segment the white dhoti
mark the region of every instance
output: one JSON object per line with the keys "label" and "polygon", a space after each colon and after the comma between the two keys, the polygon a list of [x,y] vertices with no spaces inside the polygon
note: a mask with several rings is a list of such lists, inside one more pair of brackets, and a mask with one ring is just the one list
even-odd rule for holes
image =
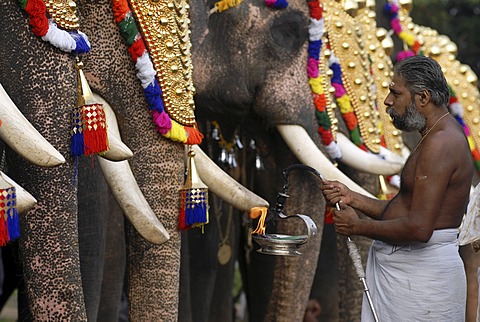
{"label": "white dhoti", "polygon": [[[366,280],[379,322],[410,322],[414,321],[437,322],[465,322],[466,290],[466,278],[463,263],[458,252],[457,238],[458,230],[454,229],[435,230],[428,243],[419,243],[397,246],[378,241],[373,242],[369,252],[366,271]],[[364,294],[362,310],[362,322],[375,321],[368,302]]]}

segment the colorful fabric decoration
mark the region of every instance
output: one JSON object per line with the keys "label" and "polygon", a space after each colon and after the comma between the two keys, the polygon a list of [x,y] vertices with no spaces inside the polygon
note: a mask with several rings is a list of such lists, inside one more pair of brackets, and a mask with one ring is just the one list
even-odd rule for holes
{"label": "colorful fabric decoration", "polygon": [[468,126],[464,120],[464,112],[463,107],[460,103],[453,89],[449,85],[450,93],[450,97],[449,106],[448,106],[450,114],[454,116],[461,126],[468,141],[472,156],[474,160],[475,167],[477,171],[480,171],[480,153],[478,149],[475,144],[474,140],[472,137],[470,130]]}
{"label": "colorful fabric decoration", "polygon": [[77,106],[72,108],[72,127],[71,134],[72,138],[71,147],[71,154],[76,157],[83,155],[89,156],[95,154],[100,154],[105,152],[109,149],[107,131],[106,117],[103,105],[96,101],[92,93],[82,70],[83,65],[77,58],[76,69],[77,67],[78,91],[79,94]]}
{"label": "colorful fabric decoration", "polygon": [[203,136],[195,127],[188,126],[184,126],[170,118],[165,110],[162,95],[162,90],[156,77],[157,73],[154,68],[148,51],[145,44],[143,37],[140,33],[133,15],[129,7],[127,0],[112,0],[112,4],[115,20],[126,43],[130,54],[135,64],[137,71],[137,75],[144,89],[144,94],[158,132],[171,140],[191,145],[201,143]]}
{"label": "colorful fabric decoration", "polygon": [[[73,156],[89,155],[104,152],[108,150],[108,144],[105,113],[101,104],[92,101],[85,105],[74,107],[72,113],[72,131],[71,152]],[[88,53],[90,50],[90,44],[87,36],[83,33],[79,31],[67,31],[59,29],[53,19],[47,19],[47,9],[43,0],[19,0],[19,4],[28,14],[33,33],[47,42],[65,52],[77,55]],[[81,67],[77,66],[79,93],[91,92],[84,76],[80,77],[81,71]],[[84,97],[80,97],[79,102],[85,102]]]}
{"label": "colorful fabric decoration", "polygon": [[77,55],[86,53],[90,51],[90,44],[87,36],[83,33],[79,31],[73,31],[69,32],[59,29],[53,20],[47,18],[47,11],[46,6],[43,0],[18,0],[19,3],[22,9],[26,11],[29,17],[30,24],[32,28],[32,32],[43,40],[50,43],[54,46],[68,53],[72,53]]}
{"label": "colorful fabric decoration", "polygon": [[395,34],[406,43],[411,50],[400,51],[397,55],[397,61],[400,61],[405,58],[411,56],[420,54],[424,55],[421,49],[421,44],[415,37],[412,33],[403,30],[398,15],[399,8],[398,5],[392,2],[387,2],[385,5],[385,10],[390,17],[390,24]]}
{"label": "colorful fabric decoration", "polygon": [[336,161],[340,160],[342,156],[340,149],[334,139],[331,127],[331,121],[327,111],[327,103],[326,94],[322,85],[325,81],[319,71],[320,55],[322,44],[322,38],[325,32],[325,28],[323,16],[323,8],[318,0],[308,1],[310,17],[308,53],[307,72],[309,79],[309,84],[312,91],[313,98],[315,109],[315,114],[318,126],[318,132],[330,158]]}
{"label": "colorful fabric decoration", "polygon": [[287,7],[288,6],[288,2],[285,0],[265,0],[264,2],[266,6],[270,7],[274,9],[283,9]]}
{"label": "colorful fabric decoration", "polygon": [[368,150],[364,143],[360,133],[358,122],[357,118],[349,97],[343,83],[342,78],[342,72],[340,64],[338,58],[332,53],[329,60],[330,69],[334,72],[331,81],[331,83],[335,90],[334,95],[336,99],[337,104],[344,119],[348,129],[350,133],[350,138],[352,142],[364,151],[368,151]]}
{"label": "colorful fabric decoration", "polygon": [[217,1],[214,5],[214,7],[210,10],[210,14],[217,12],[222,12],[229,9],[239,5],[241,2],[242,4],[242,0],[220,0],[222,1]]}
{"label": "colorful fabric decoration", "polygon": [[185,230],[194,227],[202,227],[209,222],[208,188],[201,180],[197,172],[194,160],[195,153],[191,148],[188,153],[187,172],[186,180],[184,185],[180,190],[180,212],[178,220],[178,228],[181,230]]}
{"label": "colorful fabric decoration", "polygon": [[4,246],[10,241],[17,239],[20,235],[19,219],[19,215],[16,206],[16,191],[15,187],[8,187],[10,188],[0,189],[0,246]]}

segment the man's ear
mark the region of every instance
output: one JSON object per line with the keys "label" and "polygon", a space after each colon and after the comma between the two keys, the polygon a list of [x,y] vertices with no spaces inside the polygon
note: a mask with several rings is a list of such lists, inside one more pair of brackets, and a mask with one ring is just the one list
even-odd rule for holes
{"label": "man's ear", "polygon": [[419,93],[418,93],[420,101],[421,104],[424,105],[428,103],[429,102],[431,97],[430,92],[426,91],[428,90],[424,90]]}

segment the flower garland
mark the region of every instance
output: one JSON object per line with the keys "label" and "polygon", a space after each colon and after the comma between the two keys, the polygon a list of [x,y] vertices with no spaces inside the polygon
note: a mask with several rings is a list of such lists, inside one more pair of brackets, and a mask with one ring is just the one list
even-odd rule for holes
{"label": "flower garland", "polygon": [[458,103],[458,99],[453,89],[449,86],[451,96],[450,94],[449,108],[450,112],[460,124],[467,138],[472,155],[474,160],[475,168],[480,172],[480,153],[476,146],[471,134],[470,130],[468,126],[463,119],[464,115],[464,111],[463,107],[459,101]]}
{"label": "flower garland", "polygon": [[43,40],[50,43],[54,46],[67,53],[82,54],[89,52],[91,47],[87,36],[80,31],[71,31],[69,32],[59,29],[53,20],[47,18],[47,9],[43,0],[18,0],[19,4],[22,9],[26,11],[29,17],[29,21],[32,28],[32,32]]}
{"label": "flower garland", "polygon": [[421,43],[415,38],[414,34],[403,30],[398,15],[399,9],[398,5],[392,2],[387,2],[385,5],[385,10],[390,16],[390,24],[395,34],[411,48],[411,50],[405,50],[398,53],[397,58],[397,62],[407,57],[416,55],[420,54],[423,55],[423,51],[421,51]]}
{"label": "flower garland", "polygon": [[332,159],[337,161],[341,159],[342,155],[337,143],[335,142],[331,128],[331,121],[327,111],[327,99],[323,86],[324,78],[319,71],[320,55],[322,44],[322,38],[325,33],[325,27],[323,15],[323,8],[318,0],[308,1],[310,16],[309,33],[308,56],[307,72],[309,79],[309,84],[312,92],[315,108],[315,114],[318,126],[318,132],[321,137],[322,142],[327,152]]}
{"label": "flower garland", "polygon": [[352,142],[364,151],[368,151],[361,136],[357,117],[356,116],[349,96],[344,86],[342,79],[342,70],[340,65],[339,60],[332,52],[329,62],[330,69],[334,72],[331,81],[332,85],[335,89],[334,96],[339,107],[343,118],[350,133],[350,138]]}
{"label": "flower garland", "polygon": [[[391,14],[391,19],[390,23],[396,35],[400,37],[412,50],[410,51],[405,51],[397,56],[397,62],[407,57],[415,55],[424,55],[420,42],[416,40],[414,34],[403,31],[400,21],[398,17],[399,8],[397,4],[389,1],[385,6],[386,11]],[[480,153],[471,135],[470,130],[464,120],[464,109],[462,105],[458,100],[456,94],[450,85],[449,86],[450,94],[450,99],[448,108],[450,112],[461,125],[469,143],[470,150],[474,161],[476,170],[480,172]]]}
{"label": "flower garland", "polygon": [[276,9],[283,9],[287,7],[288,6],[288,2],[285,0],[264,0],[265,5],[271,8]]}
{"label": "flower garland", "polygon": [[156,77],[157,74],[154,68],[143,38],[138,28],[132,12],[129,7],[127,0],[112,0],[112,4],[115,20],[128,47],[129,52],[137,70],[137,76],[141,82],[147,102],[157,129],[162,135],[169,139],[190,145],[202,143],[203,135],[194,127],[181,125],[174,120],[166,113],[162,96],[162,90]]}
{"label": "flower garland", "polygon": [[239,5],[243,0],[220,0],[215,3],[213,8],[209,11],[210,14],[218,12],[222,12]]}

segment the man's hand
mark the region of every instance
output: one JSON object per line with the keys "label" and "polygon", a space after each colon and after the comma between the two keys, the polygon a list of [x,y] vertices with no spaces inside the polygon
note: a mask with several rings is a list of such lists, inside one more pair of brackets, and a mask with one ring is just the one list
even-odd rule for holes
{"label": "man's hand", "polygon": [[351,203],[353,198],[351,190],[345,185],[337,181],[322,180],[322,184],[321,189],[323,193],[325,198],[330,205],[334,206],[338,203],[343,203],[347,205]]}
{"label": "man's hand", "polygon": [[334,223],[335,231],[340,234],[347,236],[347,237],[355,234],[354,232],[354,228],[357,222],[360,220],[357,214],[353,208],[349,206],[342,202],[343,203],[339,203],[340,210],[335,210],[334,217]]}

